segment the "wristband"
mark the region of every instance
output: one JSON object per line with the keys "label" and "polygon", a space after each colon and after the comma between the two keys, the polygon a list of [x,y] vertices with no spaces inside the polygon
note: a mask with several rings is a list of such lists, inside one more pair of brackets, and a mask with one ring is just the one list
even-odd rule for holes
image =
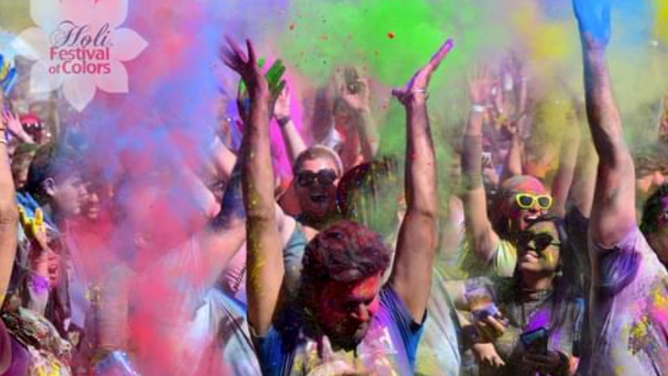
{"label": "wristband", "polygon": [[486,107],[483,105],[473,104],[471,107],[470,111],[476,113],[481,113],[481,114],[486,112]]}

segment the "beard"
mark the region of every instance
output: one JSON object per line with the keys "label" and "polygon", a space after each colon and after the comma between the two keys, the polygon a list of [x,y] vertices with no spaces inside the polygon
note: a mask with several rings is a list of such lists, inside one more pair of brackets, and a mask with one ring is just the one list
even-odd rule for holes
{"label": "beard", "polygon": [[368,331],[370,326],[368,322],[361,324],[355,324],[345,323],[326,331],[326,335],[331,339],[334,346],[343,349],[347,351],[354,350],[364,338]]}

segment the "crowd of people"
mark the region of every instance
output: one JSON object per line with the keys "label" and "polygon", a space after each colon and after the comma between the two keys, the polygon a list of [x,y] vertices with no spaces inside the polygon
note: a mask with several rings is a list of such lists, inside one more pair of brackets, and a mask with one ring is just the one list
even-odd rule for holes
{"label": "crowd of people", "polygon": [[[381,126],[373,119],[371,82],[354,68],[345,68],[320,117],[330,126],[312,130],[312,142],[302,136],[292,115],[290,89],[282,78],[285,68],[279,60],[265,73],[250,40],[243,47],[228,38],[219,58],[242,79],[236,105],[243,135],[237,146],[228,132],[217,133],[211,149],[210,169],[202,172],[181,161],[170,161],[170,169],[131,174],[113,182],[83,161],[72,138],[62,137],[37,115],[14,112],[15,95],[0,92],[0,298],[0,375],[246,375],[553,375],[668,375],[668,157],[665,137],[668,112],[662,114],[654,145],[634,154],[627,145],[606,62],[606,51],[611,35],[610,8],[603,2],[572,0],[582,48],[585,98],[572,95],[562,111],[566,132],[547,146],[538,112],[546,94],[533,89],[531,76],[516,54],[504,60],[498,69],[480,65],[468,81],[469,114],[457,140],[452,140],[455,164],[438,160],[428,112],[430,81],[456,44],[448,39],[402,88],[391,91],[405,112],[405,154],[399,158],[379,152]],[[162,206],[171,199],[170,185],[185,186],[201,210],[199,220],[180,220]],[[289,181],[278,175],[269,127],[277,123],[293,170]],[[156,221],[178,225],[157,226]]]}

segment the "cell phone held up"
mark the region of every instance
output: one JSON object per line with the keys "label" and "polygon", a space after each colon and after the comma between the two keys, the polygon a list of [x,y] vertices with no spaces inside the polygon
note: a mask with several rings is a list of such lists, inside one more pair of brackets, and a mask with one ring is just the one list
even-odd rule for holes
{"label": "cell phone held up", "polygon": [[543,326],[534,330],[529,331],[525,332],[520,335],[520,339],[523,345],[527,352],[531,354],[542,355],[547,355],[548,349],[548,345],[549,333]]}

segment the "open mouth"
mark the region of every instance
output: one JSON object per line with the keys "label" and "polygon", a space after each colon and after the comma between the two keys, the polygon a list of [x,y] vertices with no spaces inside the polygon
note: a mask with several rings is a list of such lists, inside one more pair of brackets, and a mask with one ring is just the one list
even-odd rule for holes
{"label": "open mouth", "polygon": [[530,214],[524,217],[524,221],[526,222],[530,222],[534,221],[538,219],[540,215],[536,213],[537,214]]}
{"label": "open mouth", "polygon": [[323,194],[315,194],[310,196],[311,201],[318,204],[326,202],[327,198],[327,196]]}

